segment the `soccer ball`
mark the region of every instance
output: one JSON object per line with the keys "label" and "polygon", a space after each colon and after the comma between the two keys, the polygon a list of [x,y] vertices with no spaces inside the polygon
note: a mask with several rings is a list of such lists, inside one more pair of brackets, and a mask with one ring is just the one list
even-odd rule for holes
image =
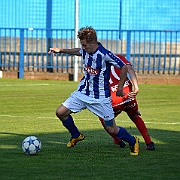
{"label": "soccer ball", "polygon": [[38,153],[41,149],[41,142],[37,137],[33,136],[29,136],[25,138],[22,143],[22,149],[25,154],[34,155]]}

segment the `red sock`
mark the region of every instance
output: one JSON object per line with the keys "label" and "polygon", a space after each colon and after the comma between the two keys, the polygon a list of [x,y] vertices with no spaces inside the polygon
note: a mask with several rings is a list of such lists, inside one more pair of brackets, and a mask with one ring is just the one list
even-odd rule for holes
{"label": "red sock", "polygon": [[108,134],[113,138],[113,142],[116,144],[119,144],[121,141],[121,139],[120,139],[115,135],[108,132],[105,125],[104,120],[101,118],[98,119],[100,120],[102,125]]}
{"label": "red sock", "polygon": [[148,133],[147,127],[146,126],[144,122],[141,117],[138,116],[134,118],[133,121],[141,134],[142,135],[144,139],[146,144],[148,144],[152,142],[152,141],[149,134]]}

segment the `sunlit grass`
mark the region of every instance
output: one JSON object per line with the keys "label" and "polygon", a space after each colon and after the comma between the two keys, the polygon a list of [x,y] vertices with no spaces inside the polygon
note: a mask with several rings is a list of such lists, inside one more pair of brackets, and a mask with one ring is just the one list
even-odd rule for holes
{"label": "sunlit grass", "polygon": [[[84,141],[80,142],[73,148],[67,149],[66,144],[70,137],[70,135],[55,115],[55,109],[77,88],[77,83],[73,82],[38,80],[0,79],[0,158],[0,179],[5,180],[30,180],[34,179],[45,180],[66,179],[71,180],[80,180],[88,179],[99,180],[120,179],[124,180],[128,179],[141,180],[153,179],[157,180],[162,179],[180,179],[179,169],[180,155],[179,151],[180,125],[179,115],[180,103],[180,93],[179,86],[163,85],[152,85],[148,84],[140,85],[140,91],[137,98],[139,103],[139,108],[152,138],[156,145],[156,151],[152,152],[144,150],[145,146],[144,141],[139,132],[131,120],[123,113],[116,118],[116,123],[124,127],[133,135],[137,135],[140,140],[140,147],[141,151],[139,156],[135,157],[130,156],[128,147],[121,149],[112,143],[112,139],[103,129],[97,117],[93,114],[86,110],[73,115],[74,120],[79,129],[86,137]],[[42,149],[38,155],[32,157],[23,154],[21,147],[22,140],[29,135],[35,135],[42,141]]]}

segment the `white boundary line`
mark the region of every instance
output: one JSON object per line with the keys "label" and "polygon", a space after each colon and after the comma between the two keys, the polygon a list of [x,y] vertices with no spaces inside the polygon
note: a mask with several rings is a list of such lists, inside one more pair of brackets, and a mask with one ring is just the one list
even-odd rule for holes
{"label": "white boundary line", "polygon": [[20,87],[27,86],[48,86],[53,84],[2,84],[4,83],[0,84],[0,86],[5,86],[9,87],[14,86]]}
{"label": "white boundary line", "polygon": [[29,118],[42,119],[58,119],[55,117],[44,117],[30,116],[22,116],[8,115],[0,115],[0,117],[4,117],[17,118]]}
{"label": "white boundary line", "polygon": [[[38,116],[40,117],[34,116],[22,116],[8,115],[0,115],[0,117],[4,117],[15,118],[28,118],[43,119],[57,119],[57,117],[44,117]],[[163,122],[165,123],[162,122],[144,122],[147,124],[159,124],[168,125],[166,124],[171,125],[176,125],[180,124],[180,122],[168,123]],[[128,122],[132,122],[129,120],[116,120],[116,122],[127,123]],[[77,119],[80,120],[88,120],[86,119]]]}
{"label": "white boundary line", "polygon": [[[59,84],[51,84],[47,83],[37,84],[28,84],[30,83],[22,84],[17,84],[19,83],[15,84],[11,84],[1,83],[0,86],[4,87],[2,86],[12,87],[16,86],[17,87],[33,86],[52,86],[52,85],[56,86],[61,85],[59,86],[63,86],[65,85]],[[73,86],[70,84],[66,84],[65,86]]]}

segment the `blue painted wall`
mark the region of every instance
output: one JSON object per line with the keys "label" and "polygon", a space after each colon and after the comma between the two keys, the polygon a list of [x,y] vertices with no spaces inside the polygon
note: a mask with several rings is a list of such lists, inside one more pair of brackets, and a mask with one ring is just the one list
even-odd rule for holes
{"label": "blue painted wall", "polygon": [[[121,26],[121,29],[126,30],[180,30],[180,0],[79,0],[79,17],[80,21],[79,26],[83,26],[90,25],[97,29],[114,30],[118,30]],[[46,28],[46,8],[47,0],[0,0],[0,8],[1,16],[0,27],[11,28]],[[50,27],[60,29],[74,29],[74,24],[75,0],[52,0],[52,23]]]}

